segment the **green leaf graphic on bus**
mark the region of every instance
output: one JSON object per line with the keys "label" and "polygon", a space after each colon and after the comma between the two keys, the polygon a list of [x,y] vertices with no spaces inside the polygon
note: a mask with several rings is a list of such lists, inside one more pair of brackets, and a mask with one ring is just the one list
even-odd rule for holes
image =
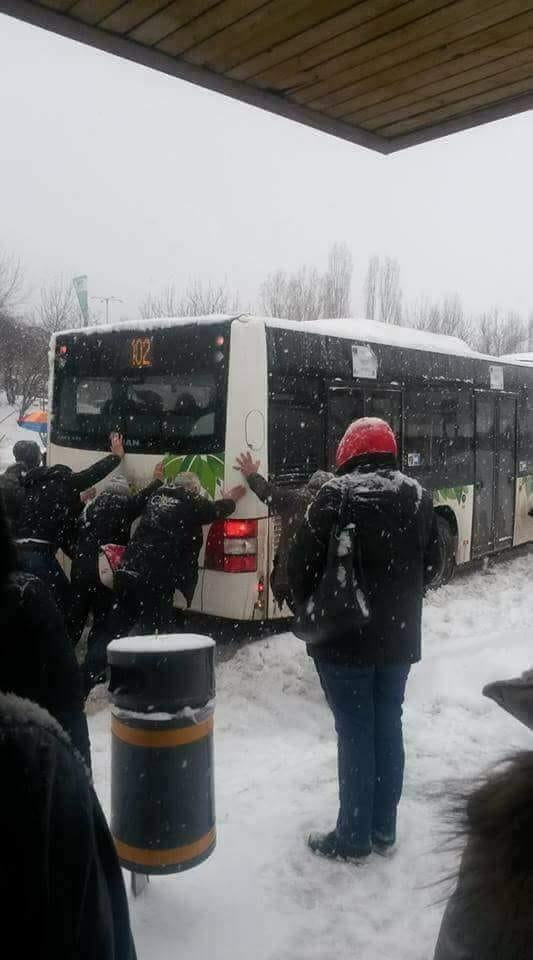
{"label": "green leaf graphic on bus", "polygon": [[218,487],[222,487],[224,480],[224,458],[213,454],[176,456],[169,454],[163,459],[165,480],[173,480],[179,473],[190,472],[196,475],[206,493],[214,500]]}
{"label": "green leaf graphic on bus", "polygon": [[459,487],[446,488],[433,491],[433,498],[435,502],[450,500],[456,500],[458,504],[463,503],[466,499],[468,492],[468,486],[457,486]]}

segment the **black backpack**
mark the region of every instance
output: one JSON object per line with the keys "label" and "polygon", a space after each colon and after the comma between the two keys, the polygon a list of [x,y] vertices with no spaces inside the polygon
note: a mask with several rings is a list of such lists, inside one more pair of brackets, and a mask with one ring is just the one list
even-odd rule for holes
{"label": "black backpack", "polygon": [[303,604],[297,606],[292,629],[296,636],[310,645],[319,645],[356,631],[370,622],[371,612],[363,574],[360,542],[356,535],[354,524],[346,522],[347,492],[345,488],[343,495],[339,517],[330,535],[324,571],[316,590]]}

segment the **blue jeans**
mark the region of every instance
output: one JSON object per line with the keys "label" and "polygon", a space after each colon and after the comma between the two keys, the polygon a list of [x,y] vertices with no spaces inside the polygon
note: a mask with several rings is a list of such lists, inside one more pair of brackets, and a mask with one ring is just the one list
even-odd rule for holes
{"label": "blue jeans", "polygon": [[385,667],[360,668],[352,665],[321,661],[317,659],[315,663],[328,704],[333,712],[338,740],[339,810],[336,831],[340,841],[361,854],[370,852],[373,840],[392,845],[396,837],[396,816],[403,786],[404,756],[402,729],[402,708],[410,664],[404,664]]}

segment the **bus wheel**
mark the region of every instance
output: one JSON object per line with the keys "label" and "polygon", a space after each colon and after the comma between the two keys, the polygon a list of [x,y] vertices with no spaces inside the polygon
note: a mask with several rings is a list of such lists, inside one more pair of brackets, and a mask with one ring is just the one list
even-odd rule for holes
{"label": "bus wheel", "polygon": [[440,563],[438,572],[431,582],[431,588],[435,589],[449,582],[453,577],[455,569],[456,536],[448,520],[442,514],[437,514],[437,522],[440,551]]}

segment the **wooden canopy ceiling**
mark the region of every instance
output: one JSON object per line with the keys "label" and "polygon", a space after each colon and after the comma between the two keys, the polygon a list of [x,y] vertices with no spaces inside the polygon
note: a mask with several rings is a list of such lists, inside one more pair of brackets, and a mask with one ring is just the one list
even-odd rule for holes
{"label": "wooden canopy ceiling", "polygon": [[353,142],[387,153],[533,107],[533,0],[301,0],[63,0],[0,0],[0,11],[134,61],[244,101]]}

